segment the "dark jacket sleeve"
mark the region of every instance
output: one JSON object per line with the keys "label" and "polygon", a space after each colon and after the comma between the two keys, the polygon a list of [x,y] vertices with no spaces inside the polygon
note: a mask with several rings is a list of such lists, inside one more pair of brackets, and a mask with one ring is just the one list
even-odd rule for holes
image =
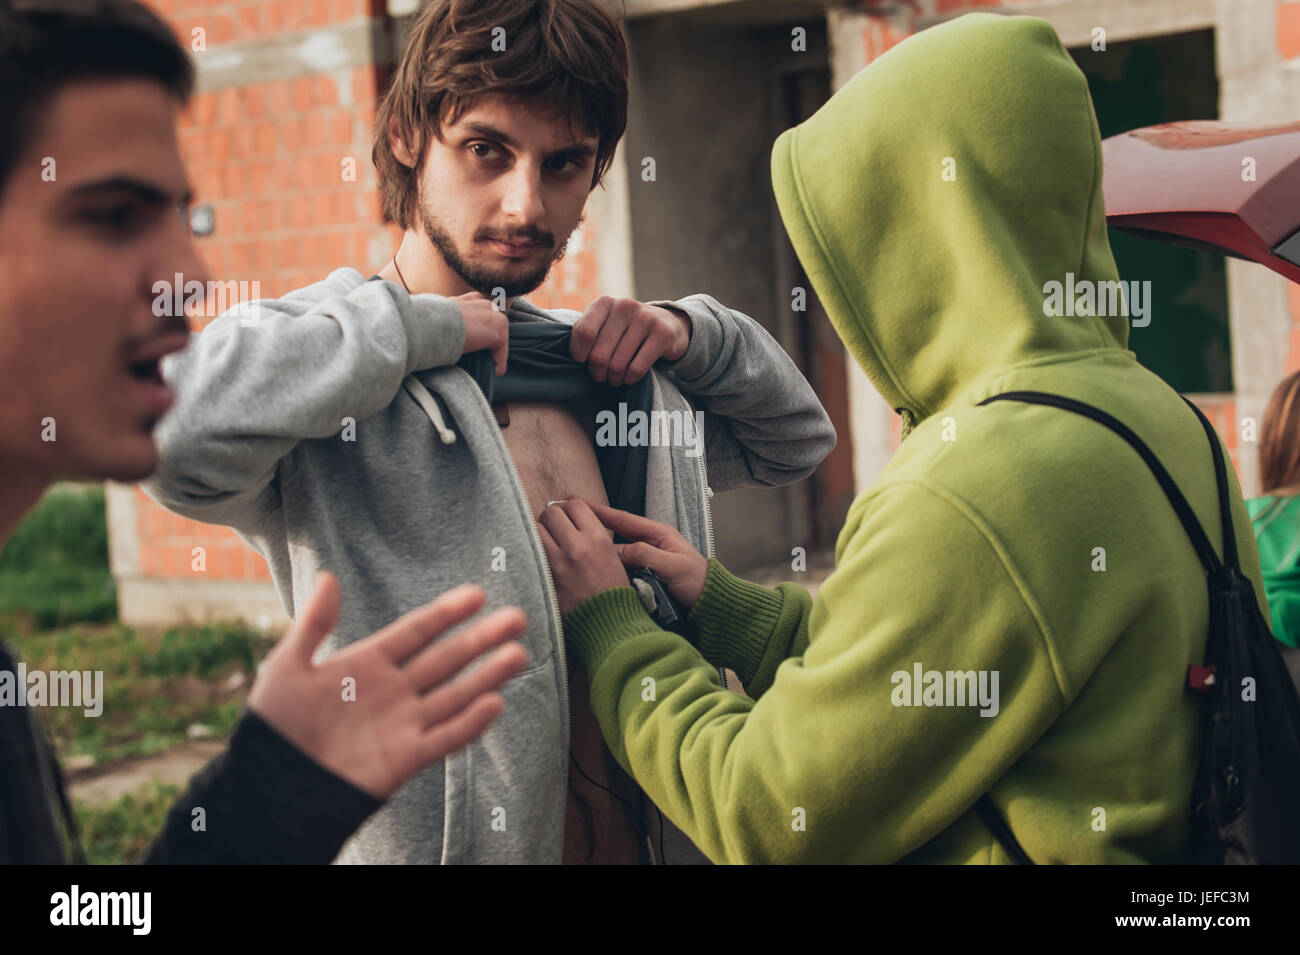
{"label": "dark jacket sleeve", "polygon": [[[30,708],[0,705],[0,865],[25,864],[57,864],[65,861],[63,839],[57,815],[57,764],[41,739],[39,719]],[[14,670],[4,663],[8,658],[0,646],[0,670]]]}
{"label": "dark jacket sleeve", "polygon": [[344,842],[383,802],[319,765],[247,707],[234,729],[228,749],[205,766],[194,778],[168,814],[164,828],[149,847],[143,860],[147,864],[327,864],[337,855]]}

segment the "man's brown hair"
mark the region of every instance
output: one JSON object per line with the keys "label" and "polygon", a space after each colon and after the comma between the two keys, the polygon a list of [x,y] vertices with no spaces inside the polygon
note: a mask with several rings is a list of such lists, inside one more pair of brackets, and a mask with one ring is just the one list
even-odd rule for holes
{"label": "man's brown hair", "polygon": [[[416,220],[418,179],[431,134],[441,140],[442,126],[455,124],[471,107],[476,96],[495,93],[544,108],[546,116],[566,117],[600,138],[591,187],[601,182],[626,127],[628,54],[620,24],[599,0],[432,0],[420,12],[376,116],[372,157],[377,170],[384,214],[406,229]],[[389,141],[389,124],[416,158],[415,168],[405,166],[395,156]],[[505,51],[493,50],[494,29],[503,28]]]}
{"label": "man's brown hair", "polygon": [[62,87],[75,82],[135,78],[157,80],[183,105],[191,97],[195,82],[194,66],[170,27],[158,14],[135,0],[0,0],[0,131],[0,194],[13,172],[15,164],[37,136],[44,109]]}

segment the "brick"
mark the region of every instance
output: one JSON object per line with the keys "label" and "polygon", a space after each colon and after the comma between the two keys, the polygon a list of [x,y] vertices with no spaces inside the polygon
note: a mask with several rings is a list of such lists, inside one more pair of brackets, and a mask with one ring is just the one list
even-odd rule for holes
{"label": "brick", "polygon": [[290,85],[288,80],[278,80],[265,84],[266,111],[274,118],[279,118],[289,111],[291,103]]}
{"label": "brick", "polygon": [[245,41],[255,39],[259,36],[259,19],[257,7],[246,7],[237,8],[235,22],[235,41]]}
{"label": "brick", "polygon": [[311,223],[310,216],[310,210],[304,197],[299,196],[285,199],[288,210],[287,228],[292,231],[299,232],[310,227]]}
{"label": "brick", "polygon": [[340,110],[331,114],[329,121],[328,145],[339,147],[348,145],[353,141],[354,127],[352,116],[345,110]]}
{"label": "brick", "polygon": [[194,183],[200,201],[207,202],[215,202],[223,198],[220,169],[209,162],[194,173]]}
{"label": "brick", "polygon": [[247,171],[248,182],[250,191],[255,194],[266,194],[269,190],[272,175],[273,163],[262,161],[257,161],[249,164]]}
{"label": "brick", "polygon": [[294,111],[305,112],[312,108],[312,95],[313,77],[309,76],[294,77],[290,82],[290,105]]}
{"label": "brick", "polygon": [[1300,56],[1300,2],[1285,2],[1280,4],[1277,9],[1277,25],[1276,34],[1278,47],[1283,57],[1288,59]]}
{"label": "brick", "polygon": [[958,10],[972,10],[983,7],[1000,6],[1004,0],[937,0],[936,7],[936,13],[952,12]]}
{"label": "brick", "polygon": [[274,268],[273,244],[269,240],[258,239],[250,243],[250,271],[256,274],[266,272]]}
{"label": "brick", "polygon": [[268,30],[273,33],[282,33],[293,29],[289,15],[289,0],[273,0],[266,4]]}
{"label": "brick", "polygon": [[315,110],[306,117],[306,126],[305,145],[310,148],[315,149],[328,145],[329,133],[327,125],[328,121],[326,113],[321,110]]}
{"label": "brick", "polygon": [[297,161],[286,158],[269,165],[270,177],[270,187],[267,191],[285,192],[296,191],[298,181],[296,177]]}
{"label": "brick", "polygon": [[306,134],[306,118],[302,116],[289,116],[280,121],[278,141],[281,154],[290,155],[299,152],[303,145]]}
{"label": "brick", "polygon": [[263,85],[251,85],[242,89],[241,104],[244,121],[259,120],[265,116],[266,92]]}
{"label": "brick", "polygon": [[298,259],[298,239],[290,237],[276,239],[276,253],[273,265],[278,269],[292,268],[299,264]]}
{"label": "brick", "polygon": [[322,154],[318,157],[317,180],[319,188],[326,190],[334,190],[343,184],[341,176],[341,164],[342,158],[338,152],[330,151]]}
{"label": "brick", "polygon": [[161,537],[163,532],[162,511],[157,505],[151,502],[146,513],[142,515],[147,522],[147,537],[155,539]]}
{"label": "brick", "polygon": [[248,242],[232,242],[230,246],[230,273],[237,275],[247,275],[250,270],[250,257],[248,257]]}
{"label": "brick", "polygon": [[209,273],[213,278],[223,275],[227,267],[226,260],[227,244],[223,242],[210,239],[205,241],[205,254],[204,259]]}
{"label": "brick", "polygon": [[268,122],[260,122],[254,126],[254,138],[251,157],[266,157],[273,156],[276,151],[276,143],[275,126]]}
{"label": "brick", "polygon": [[325,248],[325,263],[327,268],[334,268],[352,260],[350,254],[350,235],[346,233],[336,233],[326,237]]}
{"label": "brick", "polygon": [[340,107],[339,88],[333,74],[323,74],[318,75],[317,80],[318,105],[329,107]]}
{"label": "brick", "polygon": [[244,160],[252,157],[255,150],[255,128],[247,122],[235,127],[232,142],[231,158],[235,160]]}
{"label": "brick", "polygon": [[238,124],[241,120],[241,113],[239,101],[239,88],[229,87],[216,92],[216,108],[215,125],[220,126],[232,126]]}
{"label": "brick", "polygon": [[345,224],[354,225],[361,221],[357,213],[357,197],[354,191],[347,188],[336,190],[332,197],[332,214],[335,221]]}
{"label": "brick", "polygon": [[251,564],[250,558],[251,554],[247,546],[240,546],[233,549],[229,554],[230,572],[233,579],[240,580],[246,580],[250,576]]}
{"label": "brick", "polygon": [[223,12],[210,15],[210,26],[207,39],[209,47],[226,45],[235,41],[237,30],[235,18],[229,14]]}
{"label": "brick", "polygon": [[215,120],[215,96],[211,93],[201,93],[194,97],[191,103],[190,112],[196,126],[211,126]]}
{"label": "brick", "polygon": [[907,31],[897,30],[886,20],[873,20],[865,29],[863,34],[866,58],[866,62],[870,63],[911,34]]}
{"label": "brick", "polygon": [[255,200],[250,199],[237,202],[239,228],[235,235],[253,235],[257,233],[260,227],[257,204]]}

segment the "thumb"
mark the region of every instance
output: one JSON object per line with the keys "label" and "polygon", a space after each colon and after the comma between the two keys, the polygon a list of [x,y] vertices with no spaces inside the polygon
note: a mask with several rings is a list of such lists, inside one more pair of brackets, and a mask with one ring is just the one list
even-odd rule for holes
{"label": "thumb", "polygon": [[322,571],[318,576],[315,587],[304,608],[297,616],[293,626],[285,637],[285,649],[292,657],[305,665],[310,663],[313,654],[324,638],[336,625],[340,608],[340,595],[338,581],[331,573]]}
{"label": "thumb", "polygon": [[616,552],[625,566],[634,567],[646,567],[655,572],[666,579],[669,572],[669,566],[673,560],[673,555],[645,542],[638,541],[624,544],[615,545]]}

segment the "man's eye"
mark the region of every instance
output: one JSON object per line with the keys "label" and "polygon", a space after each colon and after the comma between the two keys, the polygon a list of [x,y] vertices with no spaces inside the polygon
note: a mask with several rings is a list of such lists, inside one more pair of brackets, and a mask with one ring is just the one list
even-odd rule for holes
{"label": "man's eye", "polygon": [[582,162],[575,157],[569,157],[564,159],[553,161],[559,164],[553,166],[554,171],[562,173],[570,173],[575,172],[582,167]]}
{"label": "man's eye", "polygon": [[141,219],[138,206],[134,204],[121,204],[104,208],[91,210],[86,215],[87,219],[95,226],[118,232],[127,232],[140,223]]}
{"label": "man's eye", "polygon": [[489,158],[489,156],[478,150],[485,150],[489,152],[496,152],[495,147],[485,143],[475,143],[470,145],[470,149],[475,151],[474,153],[477,158],[484,159]]}

